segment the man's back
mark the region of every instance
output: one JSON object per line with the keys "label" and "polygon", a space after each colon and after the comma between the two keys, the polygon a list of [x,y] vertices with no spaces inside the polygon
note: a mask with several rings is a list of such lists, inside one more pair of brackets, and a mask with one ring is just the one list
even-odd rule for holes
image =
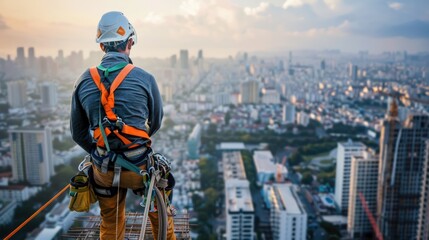
{"label": "man's back", "polygon": [[[123,120],[126,124],[148,132],[150,137],[159,129],[162,119],[163,114],[162,107],[162,102],[156,82],[152,75],[139,68],[134,67],[119,86],[114,93],[114,113]],[[93,148],[92,136],[88,136],[87,128],[93,130],[98,127],[100,112],[102,121],[106,113],[100,103],[100,91],[95,84],[88,70],[80,77],[76,83],[72,101],[72,107],[71,126],[73,139],[88,152]],[[109,52],[104,56],[100,65],[105,68],[109,68],[121,63],[129,63],[129,58],[125,54],[114,52]],[[106,78],[103,71],[98,70],[103,84],[107,90],[120,71],[120,70],[112,72]],[[121,142],[112,140],[112,149],[121,148]],[[143,144],[145,140],[131,137],[132,141],[138,141],[137,143]],[[84,122],[81,120],[87,117],[89,121]]]}

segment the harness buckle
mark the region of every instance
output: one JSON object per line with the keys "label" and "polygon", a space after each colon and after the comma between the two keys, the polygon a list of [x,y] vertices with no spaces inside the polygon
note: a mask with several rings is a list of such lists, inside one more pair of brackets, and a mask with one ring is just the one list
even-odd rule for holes
{"label": "harness buckle", "polygon": [[115,123],[115,126],[121,131],[123,127],[125,124],[122,120],[122,118],[118,117],[117,118],[117,119]]}
{"label": "harness buckle", "polygon": [[107,118],[107,116],[106,115],[103,119],[103,123],[101,124],[105,127],[107,127],[112,130],[113,130],[117,129],[121,131],[123,127],[125,124],[121,118],[117,116],[117,120],[114,122],[113,122]]}

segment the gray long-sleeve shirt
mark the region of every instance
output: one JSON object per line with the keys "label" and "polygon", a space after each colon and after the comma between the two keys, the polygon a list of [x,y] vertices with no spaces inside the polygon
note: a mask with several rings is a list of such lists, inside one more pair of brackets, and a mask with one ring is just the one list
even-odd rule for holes
{"label": "gray long-sleeve shirt", "polygon": [[[126,124],[146,131],[151,137],[160,128],[163,115],[162,100],[154,77],[140,68],[135,67],[127,76],[115,92],[115,102],[114,111]],[[98,127],[100,100],[100,92],[91,77],[89,70],[86,70],[76,82],[71,104],[71,112],[70,127],[73,140],[86,151],[89,152],[95,147],[95,142],[92,135],[92,131]],[[115,52],[109,52],[104,55],[101,64],[103,67],[108,68],[123,62],[132,62],[127,55]],[[111,72],[107,78],[103,77],[103,72],[99,70],[100,77],[107,90],[120,71]],[[113,150],[118,149],[120,150],[125,147],[118,140],[113,137],[109,137],[109,142]],[[147,140],[136,138],[131,138],[132,142],[143,144]],[[106,114],[101,106],[101,121]],[[146,122],[150,128],[147,130]]]}

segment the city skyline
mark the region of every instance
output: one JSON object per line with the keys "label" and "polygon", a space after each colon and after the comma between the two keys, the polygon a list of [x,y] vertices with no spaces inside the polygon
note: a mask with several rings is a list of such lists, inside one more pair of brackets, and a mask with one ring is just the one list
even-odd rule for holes
{"label": "city skyline", "polygon": [[0,57],[5,58],[9,54],[14,56],[16,47],[35,47],[37,55],[48,55],[55,56],[59,49],[69,52],[75,50],[98,51],[100,47],[94,42],[96,26],[101,15],[107,11],[116,10],[123,11],[137,30],[139,41],[132,53],[132,57],[167,57],[181,49],[187,49],[192,53],[204,48],[206,56],[226,57],[240,51],[248,51],[252,53],[274,53],[292,50],[312,50],[337,49],[347,52],[355,52],[365,50],[376,53],[385,51],[404,50],[412,52],[428,50],[429,36],[429,4],[424,2],[388,1],[373,2],[368,0],[355,2],[346,0],[275,0],[268,1],[218,0],[207,1],[189,0],[155,3],[132,1],[126,4],[110,1],[102,5],[95,3],[58,2],[47,0],[40,3],[27,1],[24,9],[20,3],[1,1],[0,32],[3,37],[0,47]]}

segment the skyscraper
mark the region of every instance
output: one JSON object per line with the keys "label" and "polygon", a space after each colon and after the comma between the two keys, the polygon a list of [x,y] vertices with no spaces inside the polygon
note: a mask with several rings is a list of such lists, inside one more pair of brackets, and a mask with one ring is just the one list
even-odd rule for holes
{"label": "skyscraper", "polygon": [[176,68],[177,62],[177,55],[175,54],[171,56],[170,59],[170,67],[172,68]]}
{"label": "skyscraper", "polygon": [[353,142],[351,139],[346,142],[342,142],[338,143],[337,153],[336,172],[335,197],[335,199],[343,215],[347,215],[348,210],[349,198],[350,180],[350,176],[351,162],[352,156],[361,156],[366,147],[363,143],[359,142]]}
{"label": "skyscraper", "polygon": [[22,47],[18,47],[17,50],[16,63],[21,67],[25,67],[26,65],[26,61],[25,57],[24,48]]}
{"label": "skyscraper", "polygon": [[283,240],[302,239],[306,239],[307,233],[307,214],[297,193],[297,187],[289,183],[277,183],[270,186],[269,196],[271,207],[271,214],[270,219],[273,236],[273,239]]}
{"label": "skyscraper", "polygon": [[225,184],[225,197],[226,219],[226,234],[227,240],[250,240],[254,239],[253,233],[254,231],[254,217],[255,211],[249,186],[249,182],[247,179],[245,170],[241,154],[239,151],[233,151],[231,152],[223,152],[222,155],[223,177]]}
{"label": "skyscraper", "polygon": [[28,47],[28,67],[32,69],[34,69],[36,65],[35,51],[34,47],[30,47],[29,49]]}
{"label": "skyscraper", "polygon": [[53,148],[52,150],[51,128],[38,129],[21,128],[19,129],[15,129],[9,130],[9,137],[11,146],[12,164],[12,178],[16,181],[25,181],[32,185],[43,185],[49,183],[50,177],[54,175],[54,166],[52,156]]}
{"label": "skyscraper", "polygon": [[290,103],[288,103],[283,105],[283,114],[282,118],[283,122],[291,124],[294,124],[296,119],[296,109],[294,105]]}
{"label": "skyscraper", "polygon": [[349,65],[349,76],[352,81],[356,81],[358,77],[358,67],[355,65],[351,63]]}
{"label": "skyscraper", "polygon": [[7,83],[8,102],[11,108],[23,108],[27,102],[27,84],[25,81],[21,80],[22,81],[12,81]]}
{"label": "skyscraper", "polygon": [[180,65],[182,69],[188,69],[189,67],[189,59],[188,50],[182,50],[184,49],[180,50]]}
{"label": "skyscraper", "polygon": [[427,222],[429,218],[429,140],[426,140],[425,143],[426,144],[425,151],[425,158],[422,177],[422,190],[421,195],[419,215],[418,222],[418,232],[417,239],[420,240],[424,240],[429,239],[429,224],[427,224]]}
{"label": "skyscraper", "polygon": [[201,145],[201,133],[202,129],[200,124],[196,124],[188,138],[188,143],[187,141],[188,149],[188,157],[191,159],[199,159],[199,155],[200,151],[199,149]]}
{"label": "skyscraper", "polygon": [[259,84],[258,82],[254,80],[250,80],[241,84],[241,91],[242,99],[242,103],[259,103]]}
{"label": "skyscraper", "polygon": [[411,114],[403,124],[398,120],[398,108],[395,98],[391,104],[389,113],[382,126],[380,138],[380,163],[377,201],[377,223],[385,239],[416,239],[419,232],[419,217],[422,225],[427,225],[428,223],[423,214],[426,205],[422,203],[422,196],[427,195],[427,189],[423,187],[424,175],[428,170],[424,168],[426,159],[426,141],[429,137],[429,116],[421,114]]}
{"label": "skyscraper", "polygon": [[347,229],[350,237],[354,239],[371,239],[374,237],[373,230],[360,198],[360,194],[365,198],[368,208],[373,215],[376,211],[377,197],[378,169],[379,163],[378,158],[366,150],[361,156],[352,156],[351,163],[350,186],[348,217]]}
{"label": "skyscraper", "polygon": [[41,92],[42,106],[44,108],[52,108],[56,106],[58,102],[57,86],[53,83],[46,82],[46,83],[41,84],[40,88]]}

